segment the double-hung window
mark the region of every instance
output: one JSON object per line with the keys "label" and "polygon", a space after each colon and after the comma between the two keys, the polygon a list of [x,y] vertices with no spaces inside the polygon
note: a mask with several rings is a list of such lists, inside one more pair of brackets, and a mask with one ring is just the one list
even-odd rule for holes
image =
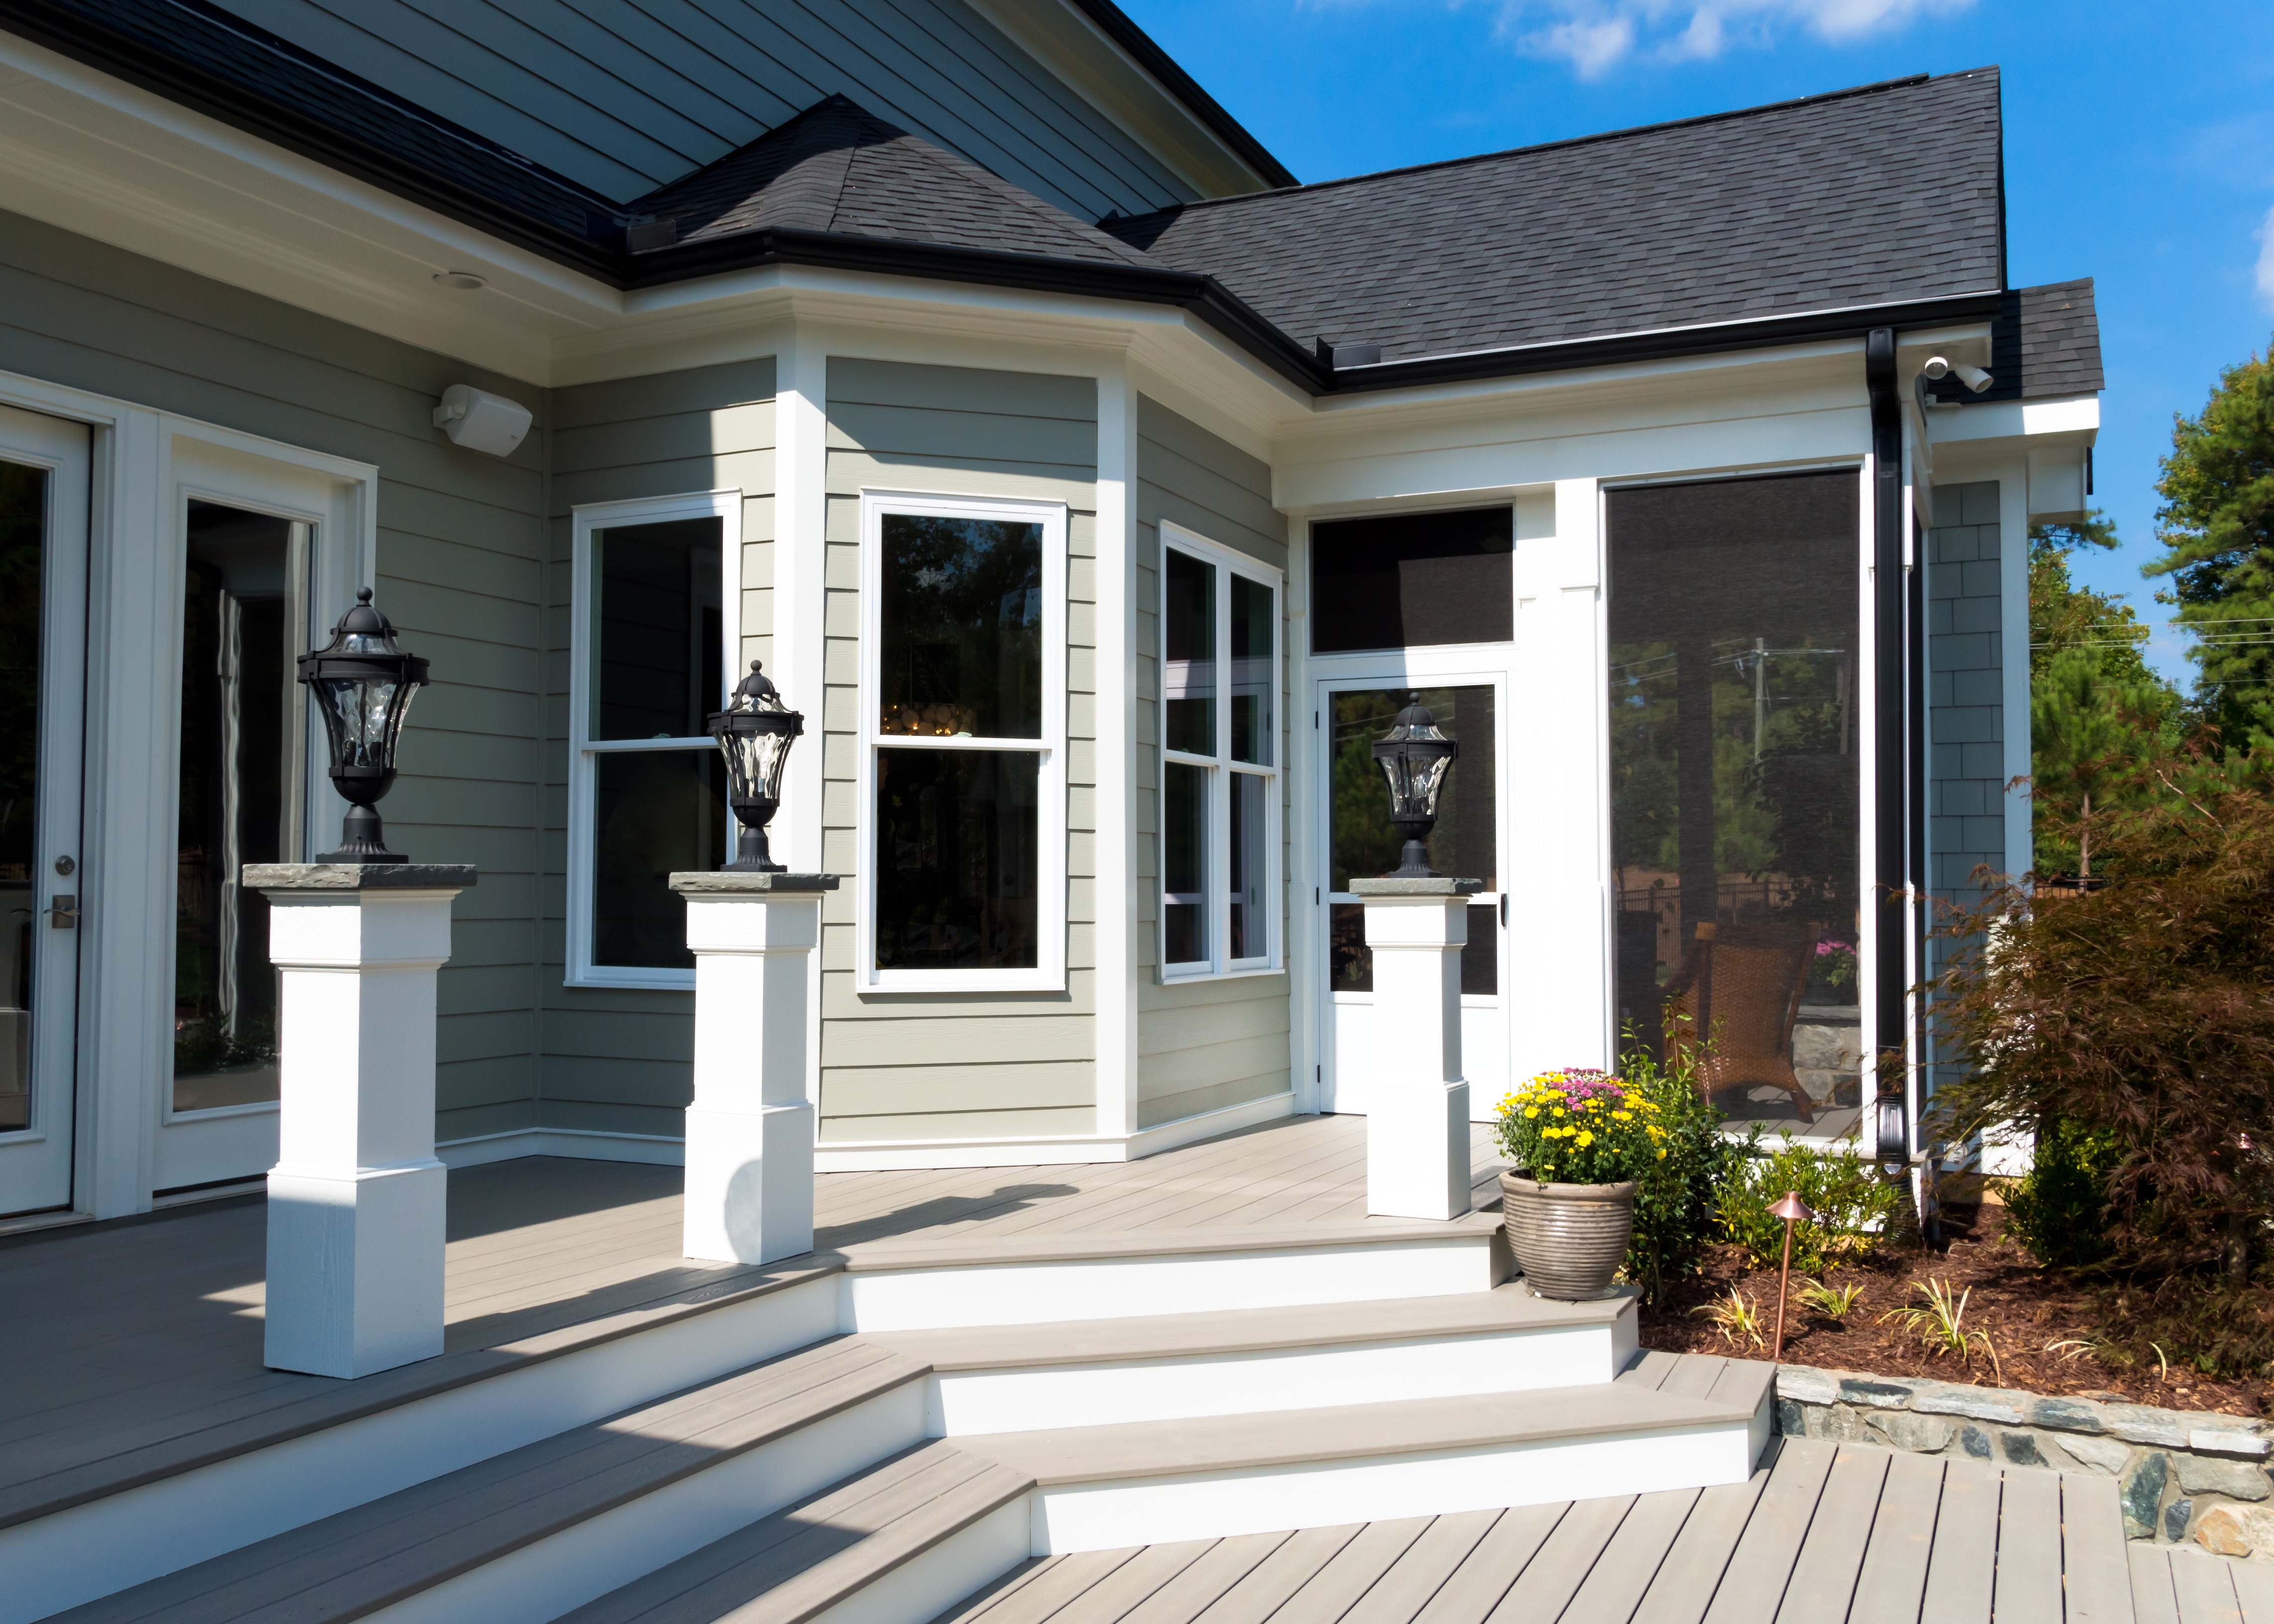
{"label": "double-hung window", "polygon": [[1165,979],[1275,970],[1282,966],[1278,773],[1280,578],[1276,571],[1164,523],[1161,580],[1163,651],[1161,960]]}
{"label": "double-hung window", "polygon": [[1062,504],[868,492],[862,498],[862,604],[859,797],[863,831],[856,951],[861,989],[869,992],[1061,989],[1065,982],[1065,510]]}
{"label": "double-hung window", "polygon": [[573,985],[692,988],[693,959],[686,945],[683,903],[667,889],[671,871],[716,869],[730,854],[735,825],[727,807],[723,758],[705,731],[706,717],[723,704],[728,677],[725,605],[733,602],[741,549],[739,492],[720,492],[577,508],[575,514],[567,980]]}

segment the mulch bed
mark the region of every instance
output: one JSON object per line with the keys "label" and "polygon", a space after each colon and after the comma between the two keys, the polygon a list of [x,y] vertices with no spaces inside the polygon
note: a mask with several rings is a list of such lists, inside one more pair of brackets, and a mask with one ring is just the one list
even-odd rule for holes
{"label": "mulch bed", "polygon": [[[2001,1209],[1987,1205],[1978,1208],[1945,1207],[1941,1247],[1893,1250],[1832,1273],[1831,1284],[1865,1283],[1864,1296],[1845,1326],[1810,1319],[1795,1303],[1788,1305],[1784,1357],[1787,1363],[2233,1414],[2255,1417],[2274,1412],[2274,1384],[2263,1380],[2213,1380],[2177,1364],[2166,1374],[2151,1361],[2127,1367],[2084,1353],[2070,1358],[2046,1350],[2049,1343],[2088,1335],[2094,1327],[2092,1301],[2075,1283],[2040,1267],[1998,1232]],[[1717,1247],[1701,1275],[1680,1285],[1665,1308],[1643,1310],[1639,1327],[1643,1346],[1668,1351],[1736,1353],[1766,1358],[1767,1350],[1731,1347],[1711,1321],[1688,1311],[1735,1288],[1760,1304],[1764,1337],[1773,1333],[1778,1271],[1749,1269],[1736,1247]],[[1879,1322],[1888,1310],[1924,1302],[1913,1285],[1939,1279],[1969,1296],[1962,1328],[1987,1332],[1997,1354],[1997,1367],[1977,1347],[1966,1365],[1951,1354],[1935,1359],[1900,1324]]]}

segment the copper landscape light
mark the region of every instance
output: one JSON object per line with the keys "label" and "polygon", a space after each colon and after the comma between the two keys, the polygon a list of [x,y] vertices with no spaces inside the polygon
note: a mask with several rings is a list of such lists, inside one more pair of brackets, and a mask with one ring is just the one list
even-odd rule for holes
{"label": "copper landscape light", "polygon": [[1789,1191],[1769,1208],[1771,1214],[1784,1220],[1784,1234],[1781,1263],[1777,1317],[1772,1356],[1773,1363],[1780,1361],[1784,1332],[1786,1297],[1792,1244],[1792,1230],[1795,1221],[1813,1221],[1818,1215],[1800,1199],[1796,1191]]}

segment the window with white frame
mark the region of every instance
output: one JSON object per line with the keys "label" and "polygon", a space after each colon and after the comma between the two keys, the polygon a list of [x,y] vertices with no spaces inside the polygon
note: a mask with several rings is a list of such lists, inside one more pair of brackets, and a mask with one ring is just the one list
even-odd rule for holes
{"label": "window with white frame", "polygon": [[1277,571],[1164,523],[1161,582],[1162,609],[1161,961],[1167,979],[1277,969],[1284,961],[1281,943],[1277,704],[1280,576]]}
{"label": "window with white frame", "polygon": [[718,868],[730,853],[734,823],[727,806],[723,758],[705,730],[706,717],[722,706],[728,682],[727,605],[733,603],[741,549],[739,492],[580,507],[576,510],[571,690],[568,980],[574,985],[691,988],[694,964],[685,942],[683,904],[667,889],[670,872]]}
{"label": "window with white frame", "polygon": [[857,792],[864,828],[856,951],[864,991],[1060,989],[1065,981],[1065,836],[1064,770],[1066,513],[1063,504],[869,492],[862,494],[861,753]]}

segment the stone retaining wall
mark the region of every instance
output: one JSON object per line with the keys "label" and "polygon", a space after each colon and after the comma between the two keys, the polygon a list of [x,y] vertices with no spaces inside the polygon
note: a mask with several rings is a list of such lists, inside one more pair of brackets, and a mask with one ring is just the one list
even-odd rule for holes
{"label": "stone retaining wall", "polygon": [[1914,1453],[1970,1457],[2003,1465],[2091,1472],[2116,1477],[2128,1538],[2166,1544],[2190,1540],[2221,1554],[2274,1561],[2274,1477],[2268,1468],[2274,1426],[2234,1416],[2049,1396],[2022,1391],[1787,1365],[1778,1371],[1776,1425],[1780,1434],[1890,1446]]}

